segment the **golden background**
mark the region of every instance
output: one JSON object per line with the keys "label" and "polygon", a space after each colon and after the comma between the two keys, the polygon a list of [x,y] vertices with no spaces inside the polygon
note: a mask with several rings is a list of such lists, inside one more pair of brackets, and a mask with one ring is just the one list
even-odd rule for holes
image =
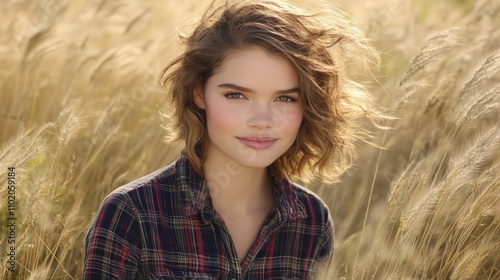
{"label": "golden background", "polygon": [[[360,146],[360,157],[341,183],[332,186],[310,185],[330,206],[336,229],[335,250],[327,279],[500,279],[500,129],[499,125],[500,1],[360,0],[338,0],[330,4],[345,11],[358,21],[381,53],[381,67],[373,70],[374,77],[362,77],[382,107],[389,108],[399,119],[386,124],[395,129],[376,133],[376,143],[387,148],[382,150],[366,146]],[[0,213],[0,279],[80,279],[83,263],[85,234],[103,198],[114,189],[170,163],[178,156],[181,146],[163,143],[158,112],[167,91],[156,86],[156,78],[162,67],[182,49],[176,36],[176,28],[188,18],[202,11],[209,1],[138,0],[120,1],[93,0],[13,1],[2,0],[0,4],[2,15],[0,26]],[[8,169],[15,166],[16,272],[8,271]],[[317,1],[295,1],[307,7],[316,5]]]}

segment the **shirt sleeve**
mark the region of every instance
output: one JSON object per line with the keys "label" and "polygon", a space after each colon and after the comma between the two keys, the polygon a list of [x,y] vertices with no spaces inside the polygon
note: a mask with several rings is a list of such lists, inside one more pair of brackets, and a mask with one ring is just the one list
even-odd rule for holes
{"label": "shirt sleeve", "polygon": [[334,241],[334,231],[333,222],[327,210],[327,221],[321,236],[319,239],[319,241],[315,255],[316,266],[313,271],[313,275],[312,279],[331,279],[329,269],[333,253]]}
{"label": "shirt sleeve", "polygon": [[94,222],[88,232],[85,243],[85,259],[83,271],[83,279],[135,279],[139,272],[141,237],[137,213],[131,206],[131,202],[122,194],[115,193],[108,196],[101,205]]}
{"label": "shirt sleeve", "polygon": [[316,259],[319,263],[320,262],[330,257],[333,252],[334,240],[334,233],[333,222],[328,212],[327,213],[327,221],[325,225],[324,229],[320,238],[316,254]]}

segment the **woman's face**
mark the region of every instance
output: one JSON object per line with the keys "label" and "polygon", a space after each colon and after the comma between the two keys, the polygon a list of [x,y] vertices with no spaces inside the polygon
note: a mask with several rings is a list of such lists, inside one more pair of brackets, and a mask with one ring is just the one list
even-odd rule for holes
{"label": "woman's face", "polygon": [[285,58],[271,53],[260,47],[253,47],[248,49],[232,51],[222,62],[213,75],[207,81],[203,90],[199,89],[195,93],[195,104],[206,111],[207,128],[210,141],[207,151],[207,156],[233,160],[244,166],[259,168],[267,167],[290,148],[296,137],[302,120],[303,114],[299,101],[298,74],[292,63]]}

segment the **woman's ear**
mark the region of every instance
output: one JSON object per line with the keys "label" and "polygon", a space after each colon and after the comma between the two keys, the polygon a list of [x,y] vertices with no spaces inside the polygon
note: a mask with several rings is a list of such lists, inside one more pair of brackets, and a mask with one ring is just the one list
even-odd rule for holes
{"label": "woman's ear", "polygon": [[200,85],[196,85],[193,91],[194,99],[194,101],[198,108],[203,109],[205,109],[205,103],[204,98],[203,87]]}

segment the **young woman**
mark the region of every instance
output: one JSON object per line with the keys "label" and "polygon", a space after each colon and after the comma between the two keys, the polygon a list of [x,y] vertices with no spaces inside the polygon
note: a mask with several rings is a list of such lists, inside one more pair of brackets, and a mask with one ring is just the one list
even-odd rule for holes
{"label": "young woman", "polygon": [[[327,264],[333,250],[333,225],[327,206],[315,195],[291,180],[332,182],[344,171],[355,156],[354,142],[367,136],[360,124],[360,118],[377,117],[365,89],[348,78],[346,66],[349,59],[363,60],[373,52],[359,30],[338,13],[309,14],[280,1],[238,1],[210,6],[190,36],[185,37],[186,50],[164,69],[160,76],[161,84],[169,87],[169,109],[166,114],[167,129],[170,139],[184,141],[185,147],[178,160],[166,167],[117,189],[105,199],[87,236],[84,279],[314,279],[318,264]],[[356,58],[351,52],[361,50]]]}

